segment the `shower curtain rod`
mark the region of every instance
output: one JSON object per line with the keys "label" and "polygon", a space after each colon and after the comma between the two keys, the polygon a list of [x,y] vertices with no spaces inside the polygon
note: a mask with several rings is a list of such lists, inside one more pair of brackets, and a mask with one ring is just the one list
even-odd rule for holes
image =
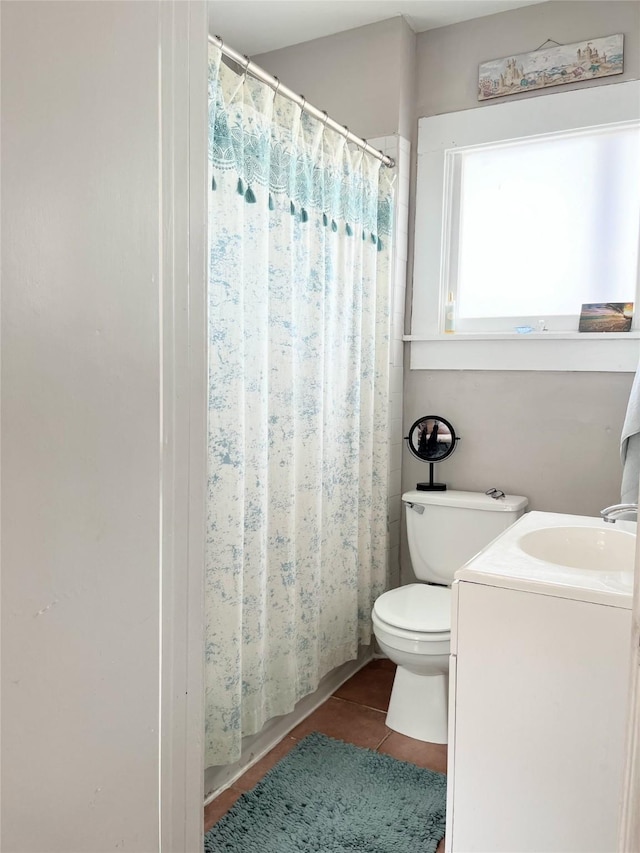
{"label": "shower curtain rod", "polygon": [[270,86],[279,94],[293,101],[300,106],[303,110],[322,122],[326,126],[346,137],[347,141],[351,142],[381,161],[384,166],[394,167],[396,163],[393,159],[372,147],[366,140],[355,135],[345,126],[340,125],[325,112],[308,103],[304,97],[296,93],[281,83],[278,78],[273,76],[257,65],[247,57],[225,44],[220,36],[210,36],[209,41],[217,46],[222,52],[226,56],[243,68],[244,73],[248,73]]}

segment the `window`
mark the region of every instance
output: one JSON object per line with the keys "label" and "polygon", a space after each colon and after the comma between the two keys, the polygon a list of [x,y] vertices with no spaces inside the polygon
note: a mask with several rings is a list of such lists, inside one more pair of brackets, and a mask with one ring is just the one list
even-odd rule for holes
{"label": "window", "polygon": [[[411,361],[411,367],[485,369],[635,370],[640,352],[640,300],[638,296],[640,227],[640,84],[636,81],[552,94],[423,119],[419,124]],[[587,302],[636,302],[636,317],[630,333],[585,334],[577,332],[581,305]],[[450,312],[450,293],[455,302],[455,334],[445,334],[445,312]],[[533,334],[517,334],[516,327],[534,327]],[[546,331],[538,333],[541,320]]]}
{"label": "window", "polygon": [[589,302],[634,302],[637,282],[640,217],[640,127],[623,126],[574,134],[561,134],[503,145],[474,148],[447,153],[452,160],[455,226],[451,229],[448,291],[456,294],[456,331],[513,331],[515,326],[536,326],[542,318],[548,330],[577,330],[581,304]]}

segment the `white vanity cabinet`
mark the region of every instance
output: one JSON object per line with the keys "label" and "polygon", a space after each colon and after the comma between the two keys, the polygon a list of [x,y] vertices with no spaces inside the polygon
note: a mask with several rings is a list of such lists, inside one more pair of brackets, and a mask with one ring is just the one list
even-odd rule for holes
{"label": "white vanity cabinet", "polygon": [[631,622],[631,596],[590,591],[553,588],[518,578],[474,571],[474,560],[454,581],[451,649],[448,790],[446,846],[447,853],[578,853],[611,853],[615,852],[623,772]]}

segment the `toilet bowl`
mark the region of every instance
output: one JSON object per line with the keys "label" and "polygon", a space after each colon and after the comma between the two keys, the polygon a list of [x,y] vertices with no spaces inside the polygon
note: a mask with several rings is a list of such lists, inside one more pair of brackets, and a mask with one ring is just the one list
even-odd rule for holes
{"label": "toilet bowl", "polygon": [[386,720],[387,727],[418,740],[440,744],[447,743],[448,715],[448,684],[451,617],[451,585],[456,571],[521,516],[527,505],[526,497],[509,496],[496,500],[485,494],[453,491],[443,492],[409,492],[403,495],[411,560],[414,573],[421,583],[413,583],[383,593],[375,602],[372,613],[373,630],[381,651],[397,665],[393,688]]}

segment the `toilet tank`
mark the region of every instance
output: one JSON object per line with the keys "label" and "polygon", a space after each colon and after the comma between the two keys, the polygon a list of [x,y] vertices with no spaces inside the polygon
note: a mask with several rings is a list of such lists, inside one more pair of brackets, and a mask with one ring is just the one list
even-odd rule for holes
{"label": "toilet tank", "polygon": [[419,581],[451,585],[455,572],[521,516],[527,507],[528,501],[525,497],[509,495],[495,499],[483,493],[449,490],[440,492],[411,491],[403,494],[410,556],[414,573]]}

